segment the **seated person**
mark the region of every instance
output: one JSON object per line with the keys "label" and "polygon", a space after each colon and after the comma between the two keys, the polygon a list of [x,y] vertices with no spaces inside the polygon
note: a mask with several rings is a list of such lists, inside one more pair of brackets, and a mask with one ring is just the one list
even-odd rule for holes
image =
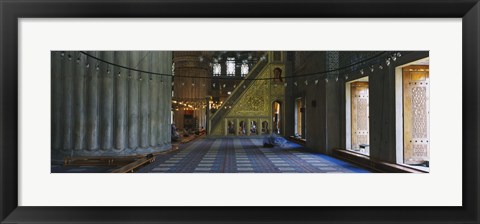
{"label": "seated person", "polygon": [[174,123],[173,125],[172,123],[171,128],[171,139],[172,141],[176,141],[178,140],[180,136]]}
{"label": "seated person", "polygon": [[265,135],[263,142],[263,146],[266,147],[283,146],[287,143],[287,140],[282,137],[275,134],[270,134],[272,135]]}

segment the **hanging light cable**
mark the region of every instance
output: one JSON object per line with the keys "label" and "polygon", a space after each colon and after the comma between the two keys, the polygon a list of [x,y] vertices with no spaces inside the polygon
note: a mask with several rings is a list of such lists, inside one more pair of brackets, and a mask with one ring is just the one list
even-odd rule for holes
{"label": "hanging light cable", "polygon": [[[322,71],[320,72],[308,73],[300,75],[290,76],[283,76],[285,79],[297,77],[308,76],[314,76],[336,72],[344,70],[349,68],[354,67],[360,64],[363,64],[376,58],[380,57],[387,52],[381,52],[373,56],[357,62],[346,66],[331,70]],[[104,60],[95,56],[91,55],[84,51],[79,52],[89,57],[93,58],[106,64],[125,69],[154,75],[167,76],[173,77],[173,74],[165,74],[141,70],[120,65]],[[241,77],[235,78],[237,77],[216,77],[216,79],[245,80],[271,80],[275,79],[274,77],[264,78],[251,78],[247,77],[245,78]],[[198,79],[211,79],[211,77],[204,76],[204,77],[193,76],[189,75],[185,75],[181,76],[177,75],[179,77],[191,78]],[[259,60],[265,62],[262,63],[267,63],[266,60],[266,56],[263,56],[264,60]],[[70,59],[71,61],[71,56]]]}

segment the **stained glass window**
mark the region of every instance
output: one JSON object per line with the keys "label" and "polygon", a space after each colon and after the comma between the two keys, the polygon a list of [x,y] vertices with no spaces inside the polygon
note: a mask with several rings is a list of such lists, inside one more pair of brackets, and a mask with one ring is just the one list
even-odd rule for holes
{"label": "stained glass window", "polygon": [[226,65],[227,71],[226,69],[227,76],[234,76],[235,74],[235,58],[227,58]]}

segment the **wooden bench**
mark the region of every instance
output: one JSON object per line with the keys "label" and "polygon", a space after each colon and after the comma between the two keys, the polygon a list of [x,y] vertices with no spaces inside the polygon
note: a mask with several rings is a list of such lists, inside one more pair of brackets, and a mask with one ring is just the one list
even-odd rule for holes
{"label": "wooden bench", "polygon": [[289,136],[288,139],[290,141],[301,145],[304,146],[306,145],[306,140],[304,139],[295,138],[294,136]]}
{"label": "wooden bench", "polygon": [[165,151],[153,153],[146,155],[139,155],[129,156],[115,157],[99,156],[95,157],[91,156],[67,157],[64,158],[64,166],[110,166],[121,167],[112,171],[112,173],[121,173],[134,172],[134,170],[148,163],[154,162],[157,156],[162,154],[166,154],[179,149],[178,145],[172,145],[171,149]]}
{"label": "wooden bench", "polygon": [[135,161],[131,163],[118,169],[113,170],[112,173],[123,173],[134,172],[134,170],[148,163],[150,163],[154,162],[156,157],[154,156],[150,158],[142,158]]}
{"label": "wooden bench", "polygon": [[67,165],[76,166],[98,166],[102,165],[107,166],[114,166],[123,165],[127,164],[136,159],[135,157],[65,157],[64,160],[64,165],[69,166]]}

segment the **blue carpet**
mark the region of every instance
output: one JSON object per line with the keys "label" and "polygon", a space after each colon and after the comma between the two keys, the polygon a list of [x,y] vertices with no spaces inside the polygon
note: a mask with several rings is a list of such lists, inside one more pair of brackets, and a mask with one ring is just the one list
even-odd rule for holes
{"label": "blue carpet", "polygon": [[369,171],[356,166],[352,164],[323,154],[310,152],[309,150],[300,145],[290,142],[280,147],[266,148],[263,147],[263,139],[253,138],[229,138],[213,139],[203,138],[188,143],[180,147],[180,149],[170,153],[158,156],[155,162],[139,169],[137,172],[144,173],[148,172],[161,173],[369,173]]}

